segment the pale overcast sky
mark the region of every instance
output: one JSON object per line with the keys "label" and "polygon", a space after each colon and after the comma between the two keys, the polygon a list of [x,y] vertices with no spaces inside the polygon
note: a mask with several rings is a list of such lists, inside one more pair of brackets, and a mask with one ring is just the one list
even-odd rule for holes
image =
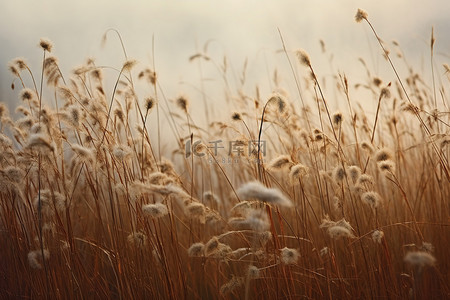
{"label": "pale overcast sky", "polygon": [[62,70],[65,74],[88,57],[95,57],[98,64],[119,67],[124,60],[117,38],[110,34],[105,48],[100,47],[102,35],[109,28],[115,28],[121,33],[129,56],[138,60],[143,68],[151,62],[151,42],[154,35],[156,66],[160,81],[169,97],[174,97],[179,93],[196,93],[190,86],[179,82],[198,84],[198,69],[196,64],[189,63],[188,58],[208,40],[214,39],[209,48],[210,55],[219,63],[225,54],[237,73],[241,71],[244,61],[248,58],[248,80],[255,79],[270,92],[267,69],[286,68],[285,58],[275,52],[282,47],[277,29],[281,30],[289,50],[305,49],[324,76],[332,71],[320,51],[319,39],[324,39],[328,51],[334,55],[334,69],[357,75],[364,73],[357,61],[358,57],[364,57],[377,72],[383,73],[389,70],[379,56],[379,49],[366,24],[355,24],[354,17],[357,8],[365,9],[381,37],[388,42],[395,40],[399,41],[406,55],[419,67],[427,63],[431,28],[434,25],[437,38],[436,49],[436,60],[450,63],[450,1],[446,0],[369,0],[277,1],[273,0],[181,1],[115,1],[107,0],[93,1],[29,0],[25,1],[2,1],[0,13],[0,35],[1,51],[0,90],[1,102],[16,102],[18,91],[10,92],[12,77],[7,70],[7,62],[16,57],[25,57],[35,73],[39,73],[42,53],[37,46],[40,37],[48,37],[54,44],[54,53],[59,59]]}

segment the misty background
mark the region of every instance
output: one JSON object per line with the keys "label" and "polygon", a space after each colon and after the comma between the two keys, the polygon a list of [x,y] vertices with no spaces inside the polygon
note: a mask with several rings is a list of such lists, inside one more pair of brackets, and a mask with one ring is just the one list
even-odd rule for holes
{"label": "misty background", "polygon": [[[294,89],[294,83],[284,54],[279,52],[282,47],[278,29],[282,34],[289,52],[302,47],[309,53],[317,73],[321,76],[330,76],[338,71],[345,72],[352,83],[364,81],[365,72],[357,58],[364,57],[372,71],[386,81],[395,80],[392,71],[384,59],[373,35],[366,23],[357,24],[353,19],[358,7],[366,10],[372,23],[383,40],[390,45],[392,40],[398,41],[407,59],[426,79],[430,78],[430,38],[432,25],[436,36],[435,52],[436,72],[438,79],[444,76],[442,63],[450,63],[450,0],[377,0],[270,1],[266,0],[190,1],[116,1],[104,0],[94,1],[28,0],[24,1],[2,1],[0,12],[0,41],[2,48],[0,55],[0,101],[7,103],[12,113],[17,104],[20,87],[16,80],[16,90],[10,89],[14,78],[7,68],[8,62],[17,57],[25,57],[36,78],[40,78],[43,51],[37,46],[41,37],[49,38],[54,44],[52,54],[58,57],[60,66],[64,76],[68,77],[73,68],[85,62],[88,57],[95,58],[96,64],[120,68],[125,60],[118,38],[110,31],[106,45],[101,46],[102,37],[109,28],[117,29],[122,37],[129,57],[138,60],[137,70],[152,66],[153,54],[159,82],[166,96],[172,99],[183,93],[194,99],[201,96],[199,89],[201,80],[198,62],[189,62],[189,57],[203,50],[204,44],[208,42],[207,54],[220,66],[225,55],[230,67],[230,80],[234,87],[239,87],[239,77],[247,60],[246,76],[248,81],[242,88],[253,92],[257,83],[265,98],[273,89],[272,74],[277,69],[283,84]],[[202,62],[203,82],[210,98],[224,92],[220,73],[207,62]],[[111,95],[114,82],[110,80],[105,83],[106,95]],[[327,53],[322,53],[319,39],[325,42]],[[154,39],[154,54],[152,50],[152,39]],[[333,58],[330,64],[330,54]]]}

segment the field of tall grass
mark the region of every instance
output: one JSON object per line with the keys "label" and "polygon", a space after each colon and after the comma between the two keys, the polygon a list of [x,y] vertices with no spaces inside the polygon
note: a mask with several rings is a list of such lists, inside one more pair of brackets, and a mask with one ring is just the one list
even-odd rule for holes
{"label": "field of tall grass", "polygon": [[[257,87],[253,94],[230,90],[226,80],[228,74],[226,62],[216,64],[226,85],[220,115],[213,114],[206,99],[191,100],[188,95],[168,97],[160,87],[157,70],[143,67],[127,57],[124,47],[125,64],[118,69],[98,65],[91,59],[68,75],[61,72],[50,41],[41,38],[42,68],[33,73],[24,58],[13,59],[9,66],[20,101],[16,109],[17,118],[10,116],[4,103],[0,103],[0,295],[5,299],[420,299],[449,299],[450,239],[450,150],[449,67],[434,64],[434,32],[430,38],[429,66],[432,70],[432,80],[427,80],[403,59],[400,45],[383,42],[372,26],[366,13],[358,9],[356,20],[369,28],[380,47],[378,51],[395,76],[396,81],[384,82],[360,59],[368,74],[358,81],[338,72],[324,87],[322,75],[315,72],[314,61],[305,51],[288,52],[280,32],[280,44],[292,73],[282,74],[296,85],[295,94],[287,94],[274,75],[274,94],[262,95]],[[200,52],[189,59],[213,65],[214,59]],[[104,73],[115,78],[114,89],[105,89]],[[367,91],[368,99],[355,99],[356,90]],[[396,64],[406,64],[408,72],[402,75]],[[341,103],[341,111],[331,110],[338,98]]]}

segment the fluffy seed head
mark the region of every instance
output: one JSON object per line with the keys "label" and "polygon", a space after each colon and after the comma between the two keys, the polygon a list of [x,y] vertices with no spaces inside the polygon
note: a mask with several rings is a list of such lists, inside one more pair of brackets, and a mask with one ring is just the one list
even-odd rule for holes
{"label": "fluffy seed head", "polygon": [[65,196],[57,192],[53,192],[47,189],[40,191],[40,198],[38,193],[33,203],[36,210],[37,211],[41,210],[42,214],[49,216],[53,215],[56,210],[62,212],[66,207],[66,201]]}
{"label": "fluffy seed head", "polygon": [[24,101],[28,101],[33,99],[35,94],[36,93],[32,90],[28,88],[26,88],[22,90],[20,94],[20,98]]}
{"label": "fluffy seed head", "polygon": [[388,87],[383,87],[385,88],[382,88],[381,92],[380,97],[389,98],[390,98],[391,94],[391,93]]}
{"label": "fluffy seed head", "polygon": [[202,203],[198,202],[191,202],[185,207],[185,211],[186,215],[192,219],[198,219],[202,222],[200,223],[204,223],[205,217],[206,208],[205,207]]}
{"label": "fluffy seed head", "polygon": [[291,167],[289,175],[291,182],[293,183],[297,181],[308,174],[308,168],[305,166],[301,164],[298,164]]}
{"label": "fluffy seed head", "polygon": [[230,211],[232,213],[235,215],[247,216],[247,215],[251,208],[251,203],[247,201],[241,201],[232,207]]}
{"label": "fluffy seed head", "polygon": [[381,198],[379,194],[373,191],[370,191],[363,193],[361,196],[362,201],[374,209],[378,208],[381,202]]}
{"label": "fluffy seed head", "polygon": [[253,181],[247,183],[243,185],[236,191],[239,197],[243,199],[252,199],[276,205],[291,207],[293,206],[292,202],[286,197],[278,189],[272,188],[266,188],[261,182],[257,181]]}
{"label": "fluffy seed head", "polygon": [[353,183],[356,183],[359,178],[360,178],[362,170],[357,166],[350,166],[347,170],[347,172]]}
{"label": "fluffy seed head", "polygon": [[128,59],[128,60],[124,62],[122,69],[128,71],[132,69],[137,63],[137,61],[133,59]]}
{"label": "fluffy seed head", "polygon": [[341,124],[343,120],[343,116],[341,112],[338,112],[334,113],[332,117],[332,121],[334,126],[339,127]]}
{"label": "fluffy seed head", "polygon": [[47,138],[40,134],[34,134],[30,136],[27,146],[29,148],[36,149],[40,151],[46,151],[50,150],[52,152],[54,151],[54,147],[47,139]]}
{"label": "fluffy seed head", "polygon": [[147,238],[145,234],[141,232],[134,232],[127,236],[128,243],[129,243],[139,248],[141,248],[145,246],[147,242]]}
{"label": "fluffy seed head", "polygon": [[39,44],[39,45],[44,51],[51,52],[53,45],[51,41],[45,38],[41,38]]}
{"label": "fluffy seed head", "polygon": [[147,204],[142,206],[142,208],[144,215],[146,215],[152,218],[160,218],[168,214],[168,210],[167,206],[161,203],[158,203],[154,204]]}
{"label": "fluffy seed head", "polygon": [[148,98],[145,98],[145,108],[147,112],[151,110],[154,106],[155,102],[154,98],[150,97],[146,97]]}
{"label": "fluffy seed head", "polygon": [[280,257],[282,262],[287,265],[290,264],[295,264],[300,256],[300,253],[295,249],[284,247],[286,248],[281,249],[281,255]]}
{"label": "fluffy seed head", "polygon": [[125,145],[115,145],[112,152],[115,157],[120,161],[124,161],[131,157],[132,153],[132,149],[129,147]]}
{"label": "fluffy seed head", "polygon": [[371,236],[373,241],[376,243],[381,244],[382,240],[382,239],[384,236],[384,232],[379,230],[375,230],[372,234]]}
{"label": "fluffy seed head", "polygon": [[301,64],[302,64],[309,67],[311,64],[310,58],[307,52],[302,49],[298,49],[300,50],[297,50],[296,54]]}
{"label": "fluffy seed head", "polygon": [[28,69],[26,68],[28,67],[26,62],[24,58],[18,57],[19,58],[15,58],[13,62],[20,70]]}
{"label": "fluffy seed head", "polygon": [[255,279],[260,277],[260,269],[259,269],[255,266],[254,265],[250,265],[248,268],[247,273],[249,278],[251,279]]}
{"label": "fluffy seed head", "polygon": [[286,107],[286,101],[283,96],[278,93],[274,93],[269,99],[267,102],[267,106],[269,104],[276,104],[278,109],[279,114],[280,113],[283,113]]}
{"label": "fluffy seed head", "polygon": [[382,84],[382,79],[381,79],[378,77],[374,77],[373,80],[373,84],[378,87]]}
{"label": "fluffy seed head", "polygon": [[97,68],[95,70],[94,68],[91,72],[92,77],[98,80],[98,81],[102,81],[103,77],[103,73],[101,69]]}
{"label": "fluffy seed head", "polygon": [[383,160],[385,161],[381,161],[377,164],[380,171],[390,173],[394,173],[395,169],[395,163],[391,160]]}
{"label": "fluffy seed head", "polygon": [[327,231],[330,237],[334,239],[338,239],[342,237],[353,238],[354,238],[354,236],[352,232],[347,228],[342,226],[331,226],[333,227],[329,227]]}
{"label": "fluffy seed head", "polygon": [[422,250],[430,253],[434,252],[434,247],[431,243],[427,242],[422,242],[422,246],[419,248]]}
{"label": "fluffy seed head", "polygon": [[232,114],[232,120],[237,121],[243,120],[242,119],[242,118],[241,114],[240,114],[236,112]]}
{"label": "fluffy seed head", "polygon": [[361,148],[369,153],[373,153],[374,151],[373,147],[372,146],[369,142],[362,142],[361,144]]}
{"label": "fluffy seed head", "polygon": [[206,246],[202,243],[199,242],[197,243],[192,244],[188,250],[188,255],[191,257],[200,257],[204,255],[205,247]]}
{"label": "fluffy seed head", "polygon": [[361,9],[358,9],[356,14],[355,17],[355,21],[359,23],[360,22],[365,19],[367,20],[368,16],[367,12]]}
{"label": "fluffy seed head", "polygon": [[280,155],[268,163],[268,168],[274,170],[280,170],[293,164],[292,163],[290,156],[286,155]]}
{"label": "fluffy seed head", "polygon": [[425,267],[430,267],[434,266],[436,262],[436,258],[434,256],[427,252],[421,251],[413,251],[407,253],[404,258],[404,261],[407,263],[411,266],[420,270],[424,268]]}
{"label": "fluffy seed head", "polygon": [[353,233],[353,229],[349,222],[345,220],[345,218],[335,222],[335,221],[330,220],[329,216],[327,214],[323,220],[322,221],[322,225],[321,223],[320,228],[327,228],[327,231],[329,235],[333,238],[337,239],[341,237],[355,238],[354,237]]}
{"label": "fluffy seed head", "polygon": [[72,150],[76,153],[77,157],[83,162],[86,162],[93,161],[95,156],[94,153],[94,151],[90,148],[85,147],[78,144],[73,144],[72,146]]}
{"label": "fluffy seed head", "polygon": [[220,205],[221,201],[220,200],[213,192],[209,191],[208,191],[203,194],[204,201],[210,204]]}
{"label": "fluffy seed head", "polygon": [[333,171],[333,178],[336,183],[341,183],[344,179],[346,175],[345,169],[340,165],[338,165]]}
{"label": "fluffy seed head", "polygon": [[48,260],[50,257],[50,252],[46,249],[43,250],[43,251],[40,249],[32,251],[31,250],[28,254],[28,261],[30,266],[35,269],[41,269],[42,267],[42,263],[44,260]]}
{"label": "fluffy seed head", "polygon": [[393,156],[391,151],[390,150],[386,148],[383,148],[379,150],[375,153],[375,159],[377,162],[389,160],[392,160]]}
{"label": "fluffy seed head", "polygon": [[16,183],[20,183],[24,177],[24,172],[19,168],[12,166],[7,166],[3,171],[6,176],[11,182]]}
{"label": "fluffy seed head", "polygon": [[374,183],[373,177],[367,174],[363,174],[359,177],[358,182],[358,184],[369,184],[373,185]]}
{"label": "fluffy seed head", "polygon": [[204,249],[206,256],[209,256],[215,252],[218,248],[220,243],[217,237],[213,237],[205,244]]}

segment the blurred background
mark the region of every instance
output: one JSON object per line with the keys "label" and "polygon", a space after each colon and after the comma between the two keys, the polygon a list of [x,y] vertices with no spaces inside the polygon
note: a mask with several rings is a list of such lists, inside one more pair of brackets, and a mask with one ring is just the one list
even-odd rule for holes
{"label": "blurred background", "polygon": [[[247,82],[239,88],[254,91],[257,83],[265,97],[273,88],[272,77],[275,69],[288,86],[294,86],[285,55],[279,51],[282,47],[278,29],[282,32],[288,51],[304,48],[309,54],[318,74],[325,77],[340,71],[346,73],[350,82],[357,83],[366,74],[357,58],[363,57],[375,74],[393,81],[392,71],[382,57],[381,52],[367,24],[357,24],[353,19],[358,7],[366,10],[372,23],[384,41],[390,45],[393,39],[398,41],[406,57],[428,79],[430,75],[430,39],[432,25],[436,36],[435,55],[437,76],[443,77],[442,63],[450,63],[450,0],[418,0],[333,0],[311,1],[295,0],[271,1],[267,0],[187,1],[143,1],[113,1],[109,0],[81,1],[44,0],[40,1],[2,1],[0,12],[0,41],[2,48],[0,55],[0,100],[7,103],[12,112],[18,99],[19,88],[11,90],[12,77],[7,68],[8,62],[17,57],[25,57],[36,77],[41,70],[42,51],[38,46],[40,37],[46,37],[54,43],[53,54],[58,57],[63,74],[68,77],[73,68],[83,63],[89,57],[96,58],[96,64],[120,68],[125,59],[117,36],[110,32],[106,44],[102,47],[102,37],[109,28],[117,29],[122,37],[129,57],[135,59],[140,63],[137,70],[152,66],[153,54],[161,88],[170,99],[180,94],[187,94],[194,98],[200,95],[199,83],[223,93],[220,71],[207,65],[221,65],[225,55],[228,61],[231,84],[237,87],[245,64]],[[200,74],[201,64],[189,61],[189,57],[205,50],[214,62],[203,62],[203,81]],[[107,93],[111,93],[114,82],[110,80],[106,85]],[[323,54],[319,39],[324,41],[327,52]],[[151,48],[154,38],[154,54]]]}

